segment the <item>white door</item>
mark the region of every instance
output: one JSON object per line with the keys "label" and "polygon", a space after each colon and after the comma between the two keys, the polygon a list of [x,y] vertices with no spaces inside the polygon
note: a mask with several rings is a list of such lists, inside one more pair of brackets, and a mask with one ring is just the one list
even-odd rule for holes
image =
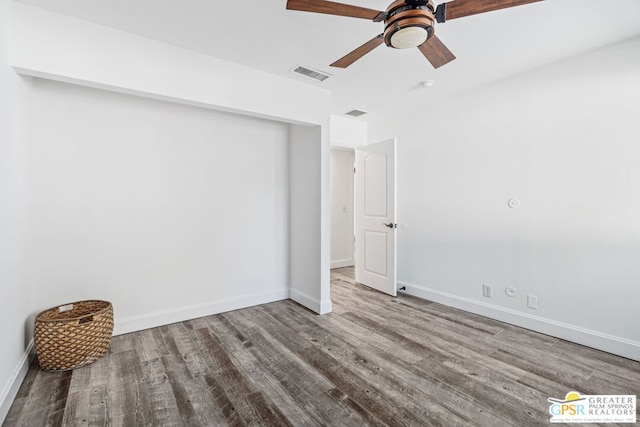
{"label": "white door", "polygon": [[355,215],[356,219],[355,278],[358,282],[393,296],[397,296],[396,275],[396,212],[395,163],[396,141],[392,139],[378,143],[356,148],[356,200]]}

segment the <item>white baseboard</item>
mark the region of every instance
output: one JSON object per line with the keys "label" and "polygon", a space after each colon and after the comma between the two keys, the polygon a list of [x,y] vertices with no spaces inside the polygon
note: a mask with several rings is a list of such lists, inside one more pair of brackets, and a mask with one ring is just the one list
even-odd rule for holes
{"label": "white baseboard", "polygon": [[19,361],[19,362],[6,385],[5,385],[0,394],[0,425],[2,425],[7,415],[21,385],[26,375],[31,362],[35,354],[34,351],[34,343],[32,339]]}
{"label": "white baseboard", "polygon": [[323,300],[319,300],[295,289],[291,289],[289,298],[292,300],[316,313],[321,314],[327,314],[332,312],[332,303],[330,299]]}
{"label": "white baseboard", "polygon": [[321,301],[321,305],[320,310],[318,314],[322,315],[331,313],[332,311],[332,302],[330,299],[326,299]]}
{"label": "white baseboard", "polygon": [[640,361],[640,342],[635,341],[572,325],[550,319],[521,312],[432,289],[419,285],[398,281],[398,287],[405,286],[408,294],[480,315],[576,343],[635,360]]}
{"label": "white baseboard", "polygon": [[225,312],[267,303],[283,300],[289,298],[289,289],[283,288],[275,291],[248,295],[175,308],[119,319],[116,318],[114,329],[114,335],[119,335],[169,324],[196,318]]}
{"label": "white baseboard", "polygon": [[330,266],[331,269],[345,267],[351,266],[355,265],[353,259],[345,259],[341,260],[331,261]]}

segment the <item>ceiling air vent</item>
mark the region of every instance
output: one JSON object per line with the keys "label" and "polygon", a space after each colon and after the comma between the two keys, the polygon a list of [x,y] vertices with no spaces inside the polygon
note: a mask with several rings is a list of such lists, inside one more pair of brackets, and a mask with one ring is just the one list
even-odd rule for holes
{"label": "ceiling air vent", "polygon": [[297,66],[293,71],[293,72],[321,81],[328,79],[331,75],[307,67],[301,66]]}
{"label": "ceiling air vent", "polygon": [[359,117],[368,113],[365,111],[354,109],[344,114],[355,117]]}

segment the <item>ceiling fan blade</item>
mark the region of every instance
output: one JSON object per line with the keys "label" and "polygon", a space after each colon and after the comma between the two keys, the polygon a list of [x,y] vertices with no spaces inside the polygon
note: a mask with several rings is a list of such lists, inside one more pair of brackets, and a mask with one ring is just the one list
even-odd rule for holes
{"label": "ceiling fan blade", "polygon": [[434,34],[426,41],[418,47],[418,48],[432,65],[436,69],[450,62],[456,58],[450,50]]}
{"label": "ceiling fan blade", "polygon": [[349,66],[362,57],[377,47],[384,43],[383,34],[380,34],[367,42],[333,63],[329,65],[333,67],[345,68]]}
{"label": "ceiling fan blade", "polygon": [[455,0],[450,2],[445,3],[445,19],[449,20],[458,18],[492,11],[506,8],[515,7],[544,0]]}
{"label": "ceiling fan blade", "polygon": [[320,13],[365,19],[374,20],[378,17],[384,19],[383,16],[386,16],[386,13],[381,11],[345,4],[322,0],[288,0],[286,8],[290,10],[294,10]]}

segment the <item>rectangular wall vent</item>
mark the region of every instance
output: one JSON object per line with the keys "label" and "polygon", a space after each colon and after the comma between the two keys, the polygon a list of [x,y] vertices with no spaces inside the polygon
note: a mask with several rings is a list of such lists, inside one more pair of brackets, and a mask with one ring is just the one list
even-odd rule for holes
{"label": "rectangular wall vent", "polygon": [[344,114],[355,117],[359,117],[368,113],[365,111],[354,109]]}
{"label": "rectangular wall vent", "polygon": [[297,66],[293,71],[293,72],[321,81],[328,79],[331,75],[307,67],[301,66]]}

